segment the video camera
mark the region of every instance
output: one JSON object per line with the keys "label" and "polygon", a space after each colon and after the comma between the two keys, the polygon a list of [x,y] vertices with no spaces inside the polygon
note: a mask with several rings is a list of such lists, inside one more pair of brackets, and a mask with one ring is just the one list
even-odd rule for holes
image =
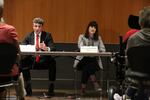
{"label": "video camera", "polygon": [[111,61],[114,65],[115,63],[116,69],[116,79],[120,82],[122,83],[123,79],[124,81],[125,73],[125,47],[122,40],[123,40],[121,35],[120,37],[119,35],[119,42],[120,40],[119,45],[119,51],[113,54],[111,58]]}

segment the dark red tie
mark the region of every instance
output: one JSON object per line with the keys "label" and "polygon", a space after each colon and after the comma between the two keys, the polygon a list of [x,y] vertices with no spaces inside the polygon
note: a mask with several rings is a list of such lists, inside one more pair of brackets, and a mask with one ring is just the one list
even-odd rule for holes
{"label": "dark red tie", "polygon": [[[36,51],[39,51],[39,34],[36,34]],[[40,61],[40,55],[36,55],[36,62],[39,63]]]}

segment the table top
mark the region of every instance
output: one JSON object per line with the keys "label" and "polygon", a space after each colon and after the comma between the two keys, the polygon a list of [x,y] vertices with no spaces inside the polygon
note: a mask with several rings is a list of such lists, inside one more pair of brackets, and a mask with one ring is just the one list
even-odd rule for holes
{"label": "table top", "polygon": [[19,54],[24,55],[48,55],[61,56],[80,56],[78,55],[83,56],[102,56],[107,57],[112,56],[112,52],[106,52],[92,53],[76,52],[68,51],[37,51],[35,52],[22,52]]}

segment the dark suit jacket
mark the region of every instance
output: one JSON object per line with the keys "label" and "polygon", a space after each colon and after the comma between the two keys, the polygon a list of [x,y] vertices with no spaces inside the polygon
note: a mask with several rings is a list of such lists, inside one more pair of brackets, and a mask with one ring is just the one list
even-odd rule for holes
{"label": "dark suit jacket", "polygon": [[[53,39],[50,33],[43,31],[42,30],[40,41],[42,44],[43,40],[46,46],[50,47],[50,50],[53,51],[55,50],[55,45],[54,47]],[[32,63],[33,65],[35,61],[35,56],[24,56],[22,60],[22,65],[23,67],[30,66],[32,65],[33,67]],[[24,39],[21,44],[26,45],[31,44],[29,45],[34,45],[35,44],[34,41],[35,41],[34,38],[34,32],[32,32],[28,34]],[[50,56],[47,56],[43,55],[45,56],[40,56],[40,64],[44,63],[45,64],[49,63],[53,60],[51,59],[55,60]]]}
{"label": "dark suit jacket", "polygon": [[[50,47],[51,51],[55,50],[55,48],[54,44],[53,39],[50,33],[43,31],[42,31],[40,40],[41,44],[43,40],[44,42],[46,45],[46,46]],[[27,36],[26,36],[22,42],[22,44],[26,45],[29,44],[34,45],[34,40],[35,42],[34,37],[34,32],[29,33]]]}

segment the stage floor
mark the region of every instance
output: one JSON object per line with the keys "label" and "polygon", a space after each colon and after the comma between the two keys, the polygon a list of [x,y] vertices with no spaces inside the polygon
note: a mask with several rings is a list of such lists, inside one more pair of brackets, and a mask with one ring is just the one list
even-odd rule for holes
{"label": "stage floor", "polygon": [[[80,94],[78,90],[76,94],[74,90],[55,90],[55,96],[50,98],[46,98],[44,97],[44,93],[48,92],[46,91],[48,90],[40,89],[33,89],[33,95],[31,97],[27,96],[26,95],[25,100],[108,100],[106,96],[102,96],[101,94],[103,93],[99,93],[94,91],[95,92],[91,91],[87,91],[85,95],[84,96],[80,96]],[[14,89],[11,89],[11,99],[9,100],[16,100],[15,97],[16,99],[15,94],[16,94]]]}

